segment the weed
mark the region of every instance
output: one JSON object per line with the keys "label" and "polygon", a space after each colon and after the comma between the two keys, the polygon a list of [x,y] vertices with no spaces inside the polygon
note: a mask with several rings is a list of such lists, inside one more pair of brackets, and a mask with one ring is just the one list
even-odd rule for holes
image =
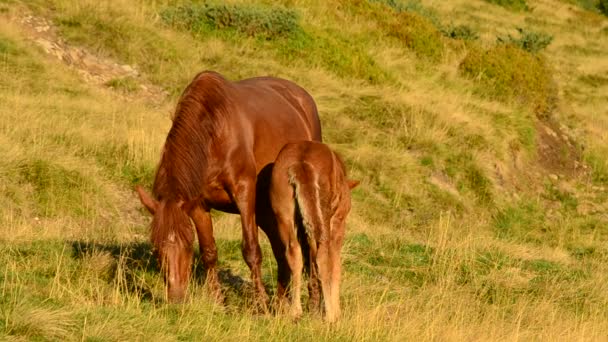
{"label": "weed", "polygon": [[497,37],[497,42],[501,44],[511,44],[517,46],[526,51],[533,53],[537,53],[544,49],[552,42],[553,38],[551,35],[541,32],[537,32],[522,28],[517,28],[518,34],[519,32],[519,37],[514,37],[510,35]]}
{"label": "weed", "polygon": [[134,92],[139,89],[138,83],[134,78],[130,77],[124,77],[122,78],[115,78],[110,80],[105,83],[105,85],[115,90],[126,93],[130,93]]}

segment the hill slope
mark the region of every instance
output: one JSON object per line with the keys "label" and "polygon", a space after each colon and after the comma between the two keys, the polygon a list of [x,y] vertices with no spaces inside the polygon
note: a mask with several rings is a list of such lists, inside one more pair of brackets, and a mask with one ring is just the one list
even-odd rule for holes
{"label": "hill slope", "polygon": [[[0,225],[0,338],[116,340],[223,338],[356,340],[450,339],[598,339],[607,335],[608,183],[608,20],[587,1],[529,0],[526,6],[502,7],[490,1],[233,1],[200,5],[184,1],[0,0]],[[324,140],[343,155],[352,177],[363,182],[355,191],[344,250],[343,320],[331,328],[311,314],[295,324],[285,317],[257,316],[249,311],[248,272],[240,254],[240,227],[237,217],[216,213],[214,224],[223,286],[228,298],[226,307],[214,306],[205,293],[200,270],[192,283],[190,303],[180,306],[164,305],[162,281],[148,244],[148,219],[131,190],[135,184],[150,185],[178,94],[199,70],[216,70],[233,79],[270,74],[294,80],[308,90],[317,101],[324,130]],[[264,238],[264,283],[273,292],[275,265]]]}

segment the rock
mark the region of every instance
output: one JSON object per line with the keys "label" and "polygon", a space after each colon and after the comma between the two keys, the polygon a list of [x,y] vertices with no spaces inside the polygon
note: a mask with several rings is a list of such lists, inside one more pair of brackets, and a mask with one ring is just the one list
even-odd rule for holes
{"label": "rock", "polygon": [[41,38],[37,39],[34,41],[41,46],[47,53],[50,53],[52,49],[53,51],[54,46],[53,43],[45,39]]}
{"label": "rock", "polygon": [[546,126],[544,127],[547,134],[555,138],[557,138],[557,133],[555,132],[550,128]]}

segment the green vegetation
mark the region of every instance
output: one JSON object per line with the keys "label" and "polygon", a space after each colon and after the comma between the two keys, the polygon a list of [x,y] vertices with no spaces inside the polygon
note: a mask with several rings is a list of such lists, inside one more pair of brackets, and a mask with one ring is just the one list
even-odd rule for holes
{"label": "green vegetation", "polygon": [[461,72],[466,76],[480,81],[484,86],[486,92],[492,97],[507,100],[513,100],[522,104],[530,106],[539,117],[550,117],[555,107],[557,98],[557,90],[553,79],[552,72],[544,57],[532,54],[510,44],[500,44],[487,50],[476,47],[472,47],[466,57],[460,65]]}
{"label": "green vegetation", "polygon": [[485,1],[511,10],[518,11],[528,11],[529,9],[528,5],[526,1],[527,0],[485,0]]}
{"label": "green vegetation", "polygon": [[198,5],[194,4],[186,6],[167,7],[160,14],[161,18],[168,24],[174,27],[180,27],[200,34],[211,29],[234,29],[249,36],[260,36],[267,39],[271,39],[279,37],[286,37],[301,30],[299,25],[297,12],[281,7],[252,6],[244,5],[223,5],[206,3]]}
{"label": "green vegetation", "polygon": [[[500,2],[513,11],[477,2],[431,2],[389,0],[192,2],[188,1],[0,0],[0,225],[0,340],[260,340],[540,340],[603,340],[608,334],[608,293],[606,285],[608,250],[608,167],[605,57],[608,53],[605,17],[598,14],[597,2],[547,0],[543,2]],[[135,184],[150,186],[178,95],[198,71],[216,70],[232,80],[269,74],[293,80],[313,94],[319,108],[325,141],[343,156],[351,178],[362,182],[354,191],[343,251],[342,320],[329,328],[318,315],[308,312],[296,323],[285,315],[253,313],[248,269],[242,257],[240,219],[234,215],[212,212],[225,305],[216,305],[206,292],[203,266],[195,261],[188,299],[182,306],[165,304],[163,280],[149,242],[149,216],[132,191]],[[138,78],[105,75],[106,84],[89,83],[80,76],[85,63],[68,65],[40,49],[21,19],[28,11],[52,21],[67,44],[81,47],[118,65],[128,64],[138,71]],[[276,266],[267,239],[261,233],[263,282],[272,296],[276,291]],[[168,96],[152,95],[141,87],[158,86],[168,90]]]}
{"label": "green vegetation", "polygon": [[498,36],[497,41],[498,43],[514,45],[526,51],[533,53],[537,53],[542,50],[546,48],[552,41],[553,37],[545,33],[539,32],[530,31],[523,28],[517,28],[520,37],[519,38],[508,35],[505,37]]}
{"label": "green vegetation", "polygon": [[130,93],[134,92],[139,89],[138,82],[134,79],[130,77],[125,77],[121,78],[116,78],[112,79],[104,84],[109,87],[118,91],[126,93]]}
{"label": "green vegetation", "polygon": [[395,16],[395,20],[388,26],[389,35],[394,36],[405,44],[405,46],[413,51],[420,57],[427,58],[433,61],[438,61],[441,57],[444,49],[440,31],[435,26],[431,21],[417,14],[405,11],[400,13]]}

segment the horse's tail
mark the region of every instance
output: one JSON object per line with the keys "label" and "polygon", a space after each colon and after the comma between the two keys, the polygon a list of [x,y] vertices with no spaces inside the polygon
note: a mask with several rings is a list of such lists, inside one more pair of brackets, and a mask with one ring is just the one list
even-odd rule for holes
{"label": "horse's tail", "polygon": [[[315,241],[317,237],[315,233],[319,227],[323,226],[323,214],[321,206],[321,200],[319,191],[318,176],[311,164],[304,162],[291,166],[288,171],[289,179],[290,184],[295,188],[295,197],[297,205],[297,209],[301,217],[307,240]],[[310,248],[314,248],[317,244],[311,244]]]}

